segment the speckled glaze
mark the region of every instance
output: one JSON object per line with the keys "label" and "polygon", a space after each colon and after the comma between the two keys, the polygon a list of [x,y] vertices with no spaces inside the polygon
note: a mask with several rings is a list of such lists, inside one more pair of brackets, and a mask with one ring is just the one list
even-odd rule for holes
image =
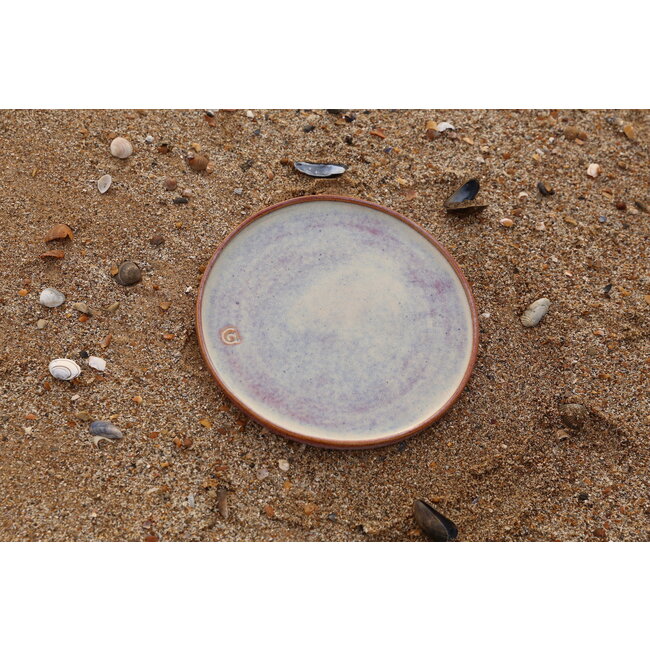
{"label": "speckled glaze", "polygon": [[478,330],[475,309],[469,288],[453,258],[423,230],[397,213],[364,201],[331,195],[293,199],[255,214],[230,235],[211,260],[202,280],[197,307],[197,327],[202,353],[213,375],[231,398],[258,421],[273,430],[304,442],[331,447],[372,447],[395,442],[427,426],[452,405],[469,378],[476,355]]}

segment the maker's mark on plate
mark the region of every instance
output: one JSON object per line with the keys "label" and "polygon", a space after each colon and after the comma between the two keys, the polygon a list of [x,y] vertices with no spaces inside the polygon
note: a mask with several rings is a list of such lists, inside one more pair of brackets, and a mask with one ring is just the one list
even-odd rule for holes
{"label": "maker's mark on plate", "polygon": [[227,345],[236,345],[241,343],[241,337],[239,331],[235,327],[229,326],[220,330],[220,337],[223,343]]}

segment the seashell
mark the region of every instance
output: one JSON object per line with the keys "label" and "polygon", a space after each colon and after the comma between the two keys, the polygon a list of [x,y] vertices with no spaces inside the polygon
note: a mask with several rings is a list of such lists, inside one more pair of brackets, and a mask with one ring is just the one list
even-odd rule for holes
{"label": "seashell", "polygon": [[84,314],[91,315],[93,315],[93,310],[92,310],[83,302],[75,302],[71,304],[71,307],[80,312]]}
{"label": "seashell", "polygon": [[209,159],[203,155],[192,155],[188,157],[188,164],[193,170],[198,171],[204,171],[207,167],[209,163]]}
{"label": "seashell", "polygon": [[347,170],[347,166],[336,164],[324,164],[304,162],[294,162],[294,168],[298,171],[308,176],[319,178],[334,178],[342,175]]}
{"label": "seashell", "polygon": [[126,139],[122,137],[117,137],[113,139],[110,145],[110,151],[113,156],[121,159],[125,159],[129,157],[133,152],[133,148],[130,142]]}
{"label": "seashell", "polygon": [[89,431],[92,436],[99,436],[114,440],[123,438],[123,434],[111,421],[95,421],[90,424]]}
{"label": "seashell", "polygon": [[588,419],[589,413],[587,409],[582,404],[574,403],[561,404],[559,408],[561,420],[570,428],[578,430],[582,428]]}
{"label": "seashell", "polygon": [[441,133],[447,130],[455,130],[455,128],[451,123],[447,122],[442,122],[437,125],[436,130]]}
{"label": "seashell", "polygon": [[63,259],[65,256],[65,251],[58,249],[52,249],[42,253],[39,257],[42,259]]}
{"label": "seashell", "polygon": [[44,240],[46,242],[50,242],[50,241],[68,238],[71,240],[73,239],[73,232],[67,225],[63,224],[56,224],[49,230]]}
{"label": "seashell", "polygon": [[101,194],[106,193],[110,187],[112,183],[112,178],[109,174],[105,174],[98,179],[97,184],[98,189]]}
{"label": "seashell", "polygon": [[106,361],[99,357],[94,356],[90,356],[87,361],[89,366],[92,368],[103,372],[106,368]]}
{"label": "seashell", "polygon": [[537,187],[540,193],[544,196],[549,196],[555,194],[555,192],[549,184],[545,182],[541,181],[537,184]]}
{"label": "seashell", "polygon": [[549,299],[545,298],[541,298],[530,304],[526,310],[525,310],[520,319],[522,323],[525,327],[532,327],[538,324],[545,316],[551,304]]}
{"label": "seashell", "polygon": [[131,261],[125,261],[119,267],[117,275],[115,276],[118,283],[127,286],[135,284],[141,281],[142,275],[141,271],[137,264]]}
{"label": "seashell", "polygon": [[100,444],[104,442],[106,446],[114,441],[101,436],[93,436],[92,439],[91,439],[96,448],[101,449]]}
{"label": "seashell", "polygon": [[445,208],[449,211],[476,211],[484,209],[486,205],[474,201],[480,189],[480,185],[478,179],[470,179],[459,187],[453,194],[448,197],[444,204]]}
{"label": "seashell", "polygon": [[145,138],[144,142],[147,144],[153,144],[154,140],[153,136],[149,135],[148,134]]}
{"label": "seashell", "polygon": [[506,217],[501,219],[500,218],[499,223],[504,227],[509,228],[513,226],[514,224],[513,220],[509,218]]}
{"label": "seashell", "polygon": [[413,515],[416,522],[422,531],[432,540],[438,542],[446,542],[455,540],[458,534],[456,525],[428,504],[421,500],[415,500],[413,507]]}
{"label": "seashell", "polygon": [[73,360],[62,358],[58,359],[55,359],[50,362],[49,367],[50,374],[57,379],[68,381],[74,379],[81,373],[81,369]]}
{"label": "seashell", "polygon": [[46,288],[41,291],[39,298],[40,303],[45,306],[51,308],[57,307],[65,302],[65,295],[59,291],[53,288]]}
{"label": "seashell", "polygon": [[595,163],[591,163],[588,167],[587,170],[587,174],[592,177],[596,177],[600,174],[601,170],[601,166]]}

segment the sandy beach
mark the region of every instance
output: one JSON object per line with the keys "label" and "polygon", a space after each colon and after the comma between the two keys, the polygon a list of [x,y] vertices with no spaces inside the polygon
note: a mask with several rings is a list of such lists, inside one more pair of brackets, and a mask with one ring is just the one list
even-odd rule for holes
{"label": "sandy beach", "polygon": [[[4,262],[0,270],[0,541],[426,541],[412,517],[413,499],[426,499],[458,525],[458,541],[650,541],[650,341],[650,112],[573,110],[471,111],[300,110],[200,111],[0,111],[0,239]],[[472,287],[480,321],[480,346],[473,375],[459,400],[439,422],[402,443],[375,450],[331,451],[298,444],[268,432],[229,403],[204,365],[195,334],[195,306],[201,274],[220,242],[247,216],[279,201],[310,194],[336,194],[370,200],[402,213],[428,231],[454,255]],[[468,216],[446,212],[443,201],[467,178],[478,178],[486,210]],[[301,175],[292,168],[295,160],[346,164],[349,169],[339,178],[320,180]],[[48,363],[59,356],[75,360],[84,371],[73,383],[55,380],[48,371]],[[109,419],[125,433],[122,440],[92,444],[89,422]],[[519,317],[530,303],[545,296],[552,304],[538,326],[523,328]],[[126,287],[114,281],[115,268],[128,259],[142,269],[142,282]],[[581,429],[571,429],[559,416],[562,404],[582,404],[587,415]],[[66,303],[51,310],[38,302],[45,286],[64,292]],[[124,160],[111,156],[109,145],[117,135],[130,140],[134,153]],[[68,224],[75,238],[45,243],[45,236],[54,224]],[[210,160],[206,171],[193,170],[185,159],[189,150]],[[104,373],[88,368],[85,353],[107,360]],[[113,177],[110,189],[101,195],[96,182],[105,173]],[[48,250],[63,250],[63,259],[39,257]],[[450,123],[455,128],[439,132],[426,123]],[[90,315],[75,309],[75,302],[86,303]],[[174,191],[164,187],[170,177],[178,182]],[[540,181],[553,191],[543,196]]]}

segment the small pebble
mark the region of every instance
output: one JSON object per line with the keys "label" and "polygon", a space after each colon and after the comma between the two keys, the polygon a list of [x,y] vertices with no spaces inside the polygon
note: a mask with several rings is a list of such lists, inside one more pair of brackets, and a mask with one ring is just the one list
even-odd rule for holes
{"label": "small pebble", "polygon": [[269,471],[264,467],[263,467],[258,470],[256,475],[259,480],[262,480],[269,476]]}
{"label": "small pebble", "polygon": [[246,117],[250,119],[254,119],[254,114],[251,110],[247,110],[246,113]]}
{"label": "small pebble", "polygon": [[607,217],[605,216],[598,216],[600,217],[598,219],[600,223],[606,223],[607,221]]}
{"label": "small pebble", "polygon": [[185,197],[177,197],[173,199],[173,204],[180,205],[186,204],[189,203],[189,199]]}
{"label": "small pebble", "polygon": [[164,182],[164,186],[166,191],[172,191],[176,189],[177,185],[177,181],[173,178],[167,177]]}
{"label": "small pebble", "polygon": [[154,140],[153,136],[149,135],[148,134],[145,138],[144,142],[147,144],[153,144]]}
{"label": "small pebble", "polygon": [[499,223],[503,226],[508,228],[513,227],[514,223],[512,219],[506,217],[499,220]]}
{"label": "small pebble", "polygon": [[447,122],[442,122],[437,125],[436,130],[441,133],[447,130],[455,130],[455,128],[451,123]]}
{"label": "small pebble", "polygon": [[165,241],[164,236],[160,234],[157,234],[150,238],[150,244],[154,246],[158,246],[162,245]]}
{"label": "small pebble", "polygon": [[192,198],[194,195],[191,189],[185,189],[181,192],[181,196],[190,199],[188,198]]}
{"label": "small pebble", "polygon": [[39,319],[36,324],[38,329],[44,329],[47,324],[47,320],[43,319]]}
{"label": "small pebble", "polygon": [[243,188],[237,188],[232,192],[236,195],[241,195],[243,192]]}
{"label": "small pebble", "polygon": [[71,304],[71,307],[83,314],[92,315],[92,310],[87,306],[85,302],[75,302]]}
{"label": "small pebble", "polygon": [[141,281],[142,277],[141,271],[137,264],[131,261],[126,261],[121,264],[115,277],[120,284],[127,286],[135,284]]}
{"label": "small pebble", "polygon": [[289,462],[285,459],[280,459],[278,462],[278,466],[280,470],[284,472],[288,471],[290,466]]}
{"label": "small pebble", "polygon": [[107,311],[112,312],[110,313],[115,313],[119,307],[120,302],[116,302],[107,307]]}
{"label": "small pebble", "polygon": [[601,173],[601,169],[600,165],[595,163],[591,163],[588,167],[587,170],[587,174],[592,177],[596,177]]}
{"label": "small pebble", "polygon": [[569,403],[560,405],[560,416],[565,425],[577,430],[582,429],[584,425],[588,420],[589,414],[588,410],[582,404]]}

